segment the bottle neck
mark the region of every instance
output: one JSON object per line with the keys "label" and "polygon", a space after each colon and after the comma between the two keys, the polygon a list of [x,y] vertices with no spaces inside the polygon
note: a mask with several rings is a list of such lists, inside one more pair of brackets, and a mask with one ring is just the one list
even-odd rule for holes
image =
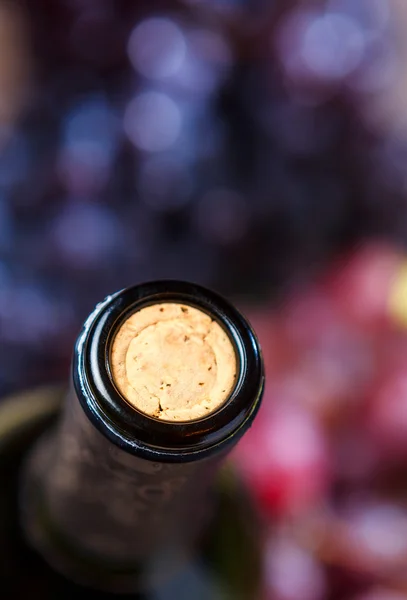
{"label": "bottle neck", "polygon": [[[25,523],[31,541],[55,568],[76,582],[109,591],[129,591],[149,589],[178,570],[198,548],[201,536],[210,519],[213,482],[226,453],[216,454],[198,461],[183,463],[166,463],[139,458],[114,445],[97,430],[84,413],[75,393],[72,388],[67,397],[63,414],[55,431],[47,433],[30,458],[26,483],[29,487],[30,505],[26,504],[30,514],[26,516]],[[101,581],[101,573],[105,573],[105,581]]]}
{"label": "bottle neck", "polygon": [[[30,542],[54,568],[78,583],[109,591],[120,592],[149,589],[178,569],[194,552],[210,517],[210,496],[216,474],[225,457],[247,429],[259,407],[263,385],[263,374],[260,353],[254,334],[242,316],[218,296],[194,285],[175,282],[161,282],[124,290],[99,305],[86,322],[77,342],[73,364],[73,384],[67,396],[63,413],[57,428],[40,441],[27,464],[23,497],[23,525]],[[200,307],[220,323],[235,345],[239,367],[236,385],[229,399],[219,410],[205,418],[185,423],[160,422],[137,411],[120,395],[111,378],[109,358],[115,333],[125,317],[141,308],[161,301],[181,302]]]}

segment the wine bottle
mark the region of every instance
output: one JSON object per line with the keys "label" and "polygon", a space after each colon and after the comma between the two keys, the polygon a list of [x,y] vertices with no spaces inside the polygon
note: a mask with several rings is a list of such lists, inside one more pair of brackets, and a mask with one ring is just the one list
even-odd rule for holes
{"label": "wine bottle", "polygon": [[166,281],[143,284],[119,292],[100,303],[86,321],[75,345],[71,382],[68,392],[57,389],[39,390],[2,403],[0,410],[0,474],[3,490],[0,517],[0,572],[3,594],[12,598],[24,593],[36,593],[42,598],[69,598],[85,590],[88,598],[107,598],[122,594],[160,600],[248,598],[254,600],[260,577],[260,545],[254,512],[236,478],[224,466],[225,457],[251,424],[261,402],[264,380],[261,354],[255,335],[245,318],[221,296],[196,285],[182,282]]}

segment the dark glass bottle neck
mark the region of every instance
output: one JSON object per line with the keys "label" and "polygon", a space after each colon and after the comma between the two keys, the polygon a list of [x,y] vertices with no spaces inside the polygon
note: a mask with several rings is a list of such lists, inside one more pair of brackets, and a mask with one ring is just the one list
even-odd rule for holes
{"label": "dark glass bottle neck", "polygon": [[[246,319],[227,301],[215,293],[195,284],[176,281],[160,281],[140,285],[126,289],[106,298],[95,310],[86,321],[76,344],[73,363],[73,378],[76,392],[86,414],[96,427],[115,444],[130,453],[148,459],[163,462],[183,462],[196,460],[221,451],[238,440],[251,423],[259,407],[264,381],[260,349],[255,334]],[[148,305],[165,302],[184,303],[195,307],[205,312],[222,326],[232,340],[238,361],[238,369],[236,386],[227,402],[215,412],[204,418],[187,422],[166,422],[148,416],[129,405],[114,385],[109,366],[111,345],[117,330],[132,313]]]}
{"label": "dark glass bottle neck", "polygon": [[[76,345],[73,363],[73,386],[67,396],[63,414],[56,431],[40,440],[27,462],[24,479],[22,523],[28,540],[55,569],[76,582],[103,590],[131,592],[153,589],[189,561],[209,523],[211,510],[211,492],[219,466],[227,453],[248,428],[258,409],[263,388],[263,370],[259,346],[251,327],[238,311],[216,294],[193,284],[171,281],[145,284],[121,291],[99,304],[85,323]],[[196,307],[218,322],[234,345],[238,368],[235,387],[228,400],[215,412],[204,418],[187,422],[168,422],[149,417],[129,404],[114,385],[110,369],[111,346],[118,329],[130,315],[144,307],[156,303],[181,303]]]}

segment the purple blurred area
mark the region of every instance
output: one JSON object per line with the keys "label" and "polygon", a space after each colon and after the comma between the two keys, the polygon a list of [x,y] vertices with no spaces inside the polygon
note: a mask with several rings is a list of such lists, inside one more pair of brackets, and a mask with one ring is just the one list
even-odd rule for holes
{"label": "purple blurred area", "polygon": [[303,279],[324,266],[330,257],[361,236],[386,233],[404,240],[404,148],[400,120],[405,118],[403,105],[395,106],[402,76],[402,36],[397,36],[401,8],[384,0],[341,0],[308,4],[282,1],[194,0],[150,4],[108,0],[40,0],[33,2],[0,2],[1,59],[0,64],[0,341],[0,392],[59,377],[67,371],[71,346],[79,325],[94,304],[112,290],[154,278],[182,278],[208,285],[246,303],[277,295],[298,278]]}
{"label": "purple blurred area", "polygon": [[265,541],[265,599],[276,600],[399,600],[407,597],[407,578],[398,574],[407,566],[407,442],[407,364],[401,355],[407,347],[407,277],[404,266],[407,235],[407,3],[402,0],[190,0],[148,3],[121,0],[0,1],[0,394],[68,377],[72,346],[81,323],[94,305],[108,293],[149,279],[174,278],[196,281],[225,293],[251,316],[264,348],[269,380],[259,432],[243,445],[237,460],[263,510],[271,533]]}

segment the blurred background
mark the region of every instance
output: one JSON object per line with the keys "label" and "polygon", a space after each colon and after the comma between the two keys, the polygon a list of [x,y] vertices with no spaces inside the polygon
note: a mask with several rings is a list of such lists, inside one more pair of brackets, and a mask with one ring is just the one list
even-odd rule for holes
{"label": "blurred background", "polygon": [[108,293],[138,282],[160,278],[188,279],[214,288],[231,298],[251,318],[263,346],[268,380],[262,415],[235,453],[235,463],[248,483],[264,519],[264,600],[398,600],[407,599],[407,353],[407,85],[407,2],[400,0],[185,0],[149,3],[120,0],[0,1],[0,394],[68,377],[72,346],[80,326],[92,307]]}

